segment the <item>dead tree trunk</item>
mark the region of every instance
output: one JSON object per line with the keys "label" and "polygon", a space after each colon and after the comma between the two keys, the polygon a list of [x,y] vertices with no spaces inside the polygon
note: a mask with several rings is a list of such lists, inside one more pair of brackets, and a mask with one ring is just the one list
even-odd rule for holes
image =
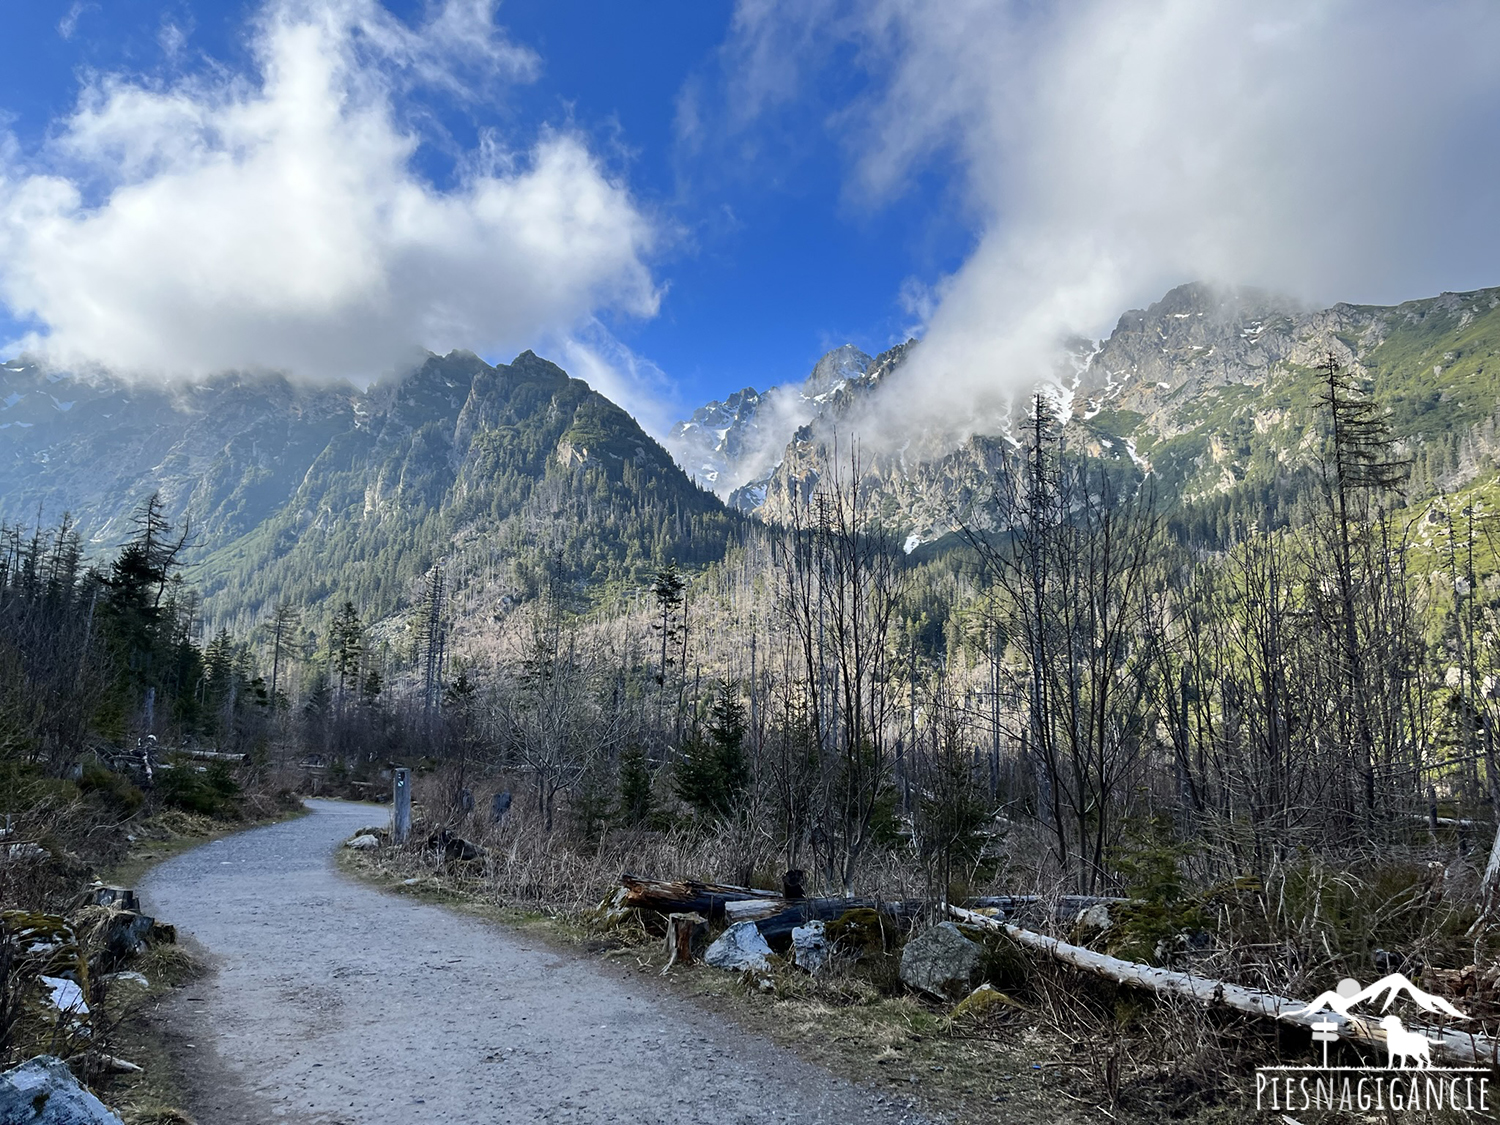
{"label": "dead tree trunk", "polygon": [[[1322,1008],[1310,1012],[1305,1002],[1208,978],[1118,959],[978,914],[960,907],[950,906],[949,911],[957,920],[1005,934],[1025,948],[1046,954],[1057,960],[1121,983],[1163,994],[1180,996],[1310,1029],[1315,1021],[1332,1021],[1343,1038],[1374,1045],[1385,1045],[1386,1033],[1375,1020]],[[1483,1034],[1427,1027],[1409,1028],[1430,1040],[1435,1053],[1458,1065],[1496,1066],[1500,1061],[1500,1042]]]}
{"label": "dead tree trunk", "polygon": [[666,942],[669,958],[662,971],[663,976],[675,964],[693,964],[692,941],[696,930],[705,924],[706,920],[702,915],[691,912],[676,912],[668,915],[668,923]]}

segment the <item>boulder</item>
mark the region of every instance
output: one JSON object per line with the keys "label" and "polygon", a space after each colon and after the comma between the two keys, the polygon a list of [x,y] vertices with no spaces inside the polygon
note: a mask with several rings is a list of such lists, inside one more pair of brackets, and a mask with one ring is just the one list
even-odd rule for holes
{"label": "boulder", "polygon": [[65,1063],[52,1056],[40,1055],[0,1075],[0,1121],[8,1125],[122,1125],[120,1119],[112,1113],[91,1093],[79,1083]]}
{"label": "boulder", "polygon": [[956,1000],[967,994],[981,958],[981,948],[962,934],[953,922],[943,922],[911,939],[903,949],[900,964],[900,979],[914,990],[939,999]]}
{"label": "boulder", "polygon": [[813,920],[802,926],[794,928],[792,932],[792,958],[795,964],[812,974],[816,975],[826,967],[829,959],[829,943],[826,935],[824,921]]}
{"label": "boulder", "polygon": [[345,847],[355,850],[374,850],[379,848],[381,842],[375,835],[365,833],[353,837],[345,842]]}
{"label": "boulder", "polygon": [[710,946],[704,956],[704,962],[712,967],[733,971],[768,969],[772,950],[752,920],[732,925]]}

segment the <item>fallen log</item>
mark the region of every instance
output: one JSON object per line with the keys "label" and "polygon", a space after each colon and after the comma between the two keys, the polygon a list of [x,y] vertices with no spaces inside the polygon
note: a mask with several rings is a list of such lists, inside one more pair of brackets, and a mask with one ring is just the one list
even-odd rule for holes
{"label": "fallen log", "polygon": [[248,758],[248,754],[192,749],[177,751],[192,760],[217,762],[219,761],[238,764],[244,763]]}
{"label": "fallen log", "polygon": [[723,919],[725,903],[752,900],[782,900],[779,892],[729,885],[705,883],[694,880],[659,881],[626,873],[620,878],[625,895],[619,902],[620,907],[649,909],[662,914],[685,913],[699,913],[711,922]]}
{"label": "fallen log", "polygon": [[748,899],[725,902],[723,909],[726,923],[731,924],[742,921],[760,920],[785,909],[788,905],[786,901],[777,899]]}
{"label": "fallen log", "polygon": [[927,907],[921,900],[883,901],[868,899],[824,898],[802,900],[766,917],[756,920],[757,929],[768,942],[791,941],[792,930],[814,920],[825,921],[836,920],[850,910],[871,909],[899,919],[914,917]]}
{"label": "fallen log", "polygon": [[1057,921],[1072,922],[1084,911],[1096,905],[1110,906],[1128,903],[1129,899],[1116,897],[1085,895],[1044,896],[1040,895],[1000,895],[975,897],[965,900],[964,907],[971,910],[998,909],[1010,917],[1040,908],[1049,908],[1052,919]]}
{"label": "fallen log", "polygon": [[[1377,1020],[1326,1008],[1310,1011],[1306,1002],[1209,978],[1119,959],[1055,939],[957,906],[948,907],[955,919],[1006,935],[1025,948],[1048,955],[1057,960],[1120,983],[1162,994],[1179,996],[1312,1030],[1314,1022],[1332,1021],[1341,1037],[1373,1045],[1384,1045],[1388,1036]],[[1428,1038],[1434,1053],[1457,1065],[1500,1066],[1500,1041],[1487,1035],[1433,1027],[1413,1027],[1409,1029]]]}

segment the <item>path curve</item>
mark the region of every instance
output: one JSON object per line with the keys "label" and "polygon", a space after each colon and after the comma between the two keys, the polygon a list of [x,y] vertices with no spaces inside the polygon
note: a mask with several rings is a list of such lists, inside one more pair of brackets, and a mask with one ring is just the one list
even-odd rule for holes
{"label": "path curve", "polygon": [[911,1117],[857,1088],[606,963],[562,955],[514,931],[367,887],[337,873],[332,853],[356,827],[382,819],[379,807],[310,800],[312,815],[217,840],[158,866],[140,887],[147,908],[206,948],[216,971],[175,998],[168,1013],[186,1054],[200,1125],[248,1125],[272,1121],[326,1125],[487,1125],[516,1122],[897,1122]]}

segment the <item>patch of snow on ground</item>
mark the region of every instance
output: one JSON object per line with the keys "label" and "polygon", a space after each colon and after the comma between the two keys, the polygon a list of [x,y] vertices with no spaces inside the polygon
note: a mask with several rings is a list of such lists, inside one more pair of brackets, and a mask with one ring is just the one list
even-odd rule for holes
{"label": "patch of snow on ground", "polygon": [[910,554],[923,542],[920,533],[914,532],[908,536],[903,545],[903,550],[905,554]]}
{"label": "patch of snow on ground", "polygon": [[51,1003],[62,1012],[76,1011],[81,1014],[87,1014],[89,1010],[79,984],[65,978],[42,976],[38,978],[47,986],[51,993]]}

